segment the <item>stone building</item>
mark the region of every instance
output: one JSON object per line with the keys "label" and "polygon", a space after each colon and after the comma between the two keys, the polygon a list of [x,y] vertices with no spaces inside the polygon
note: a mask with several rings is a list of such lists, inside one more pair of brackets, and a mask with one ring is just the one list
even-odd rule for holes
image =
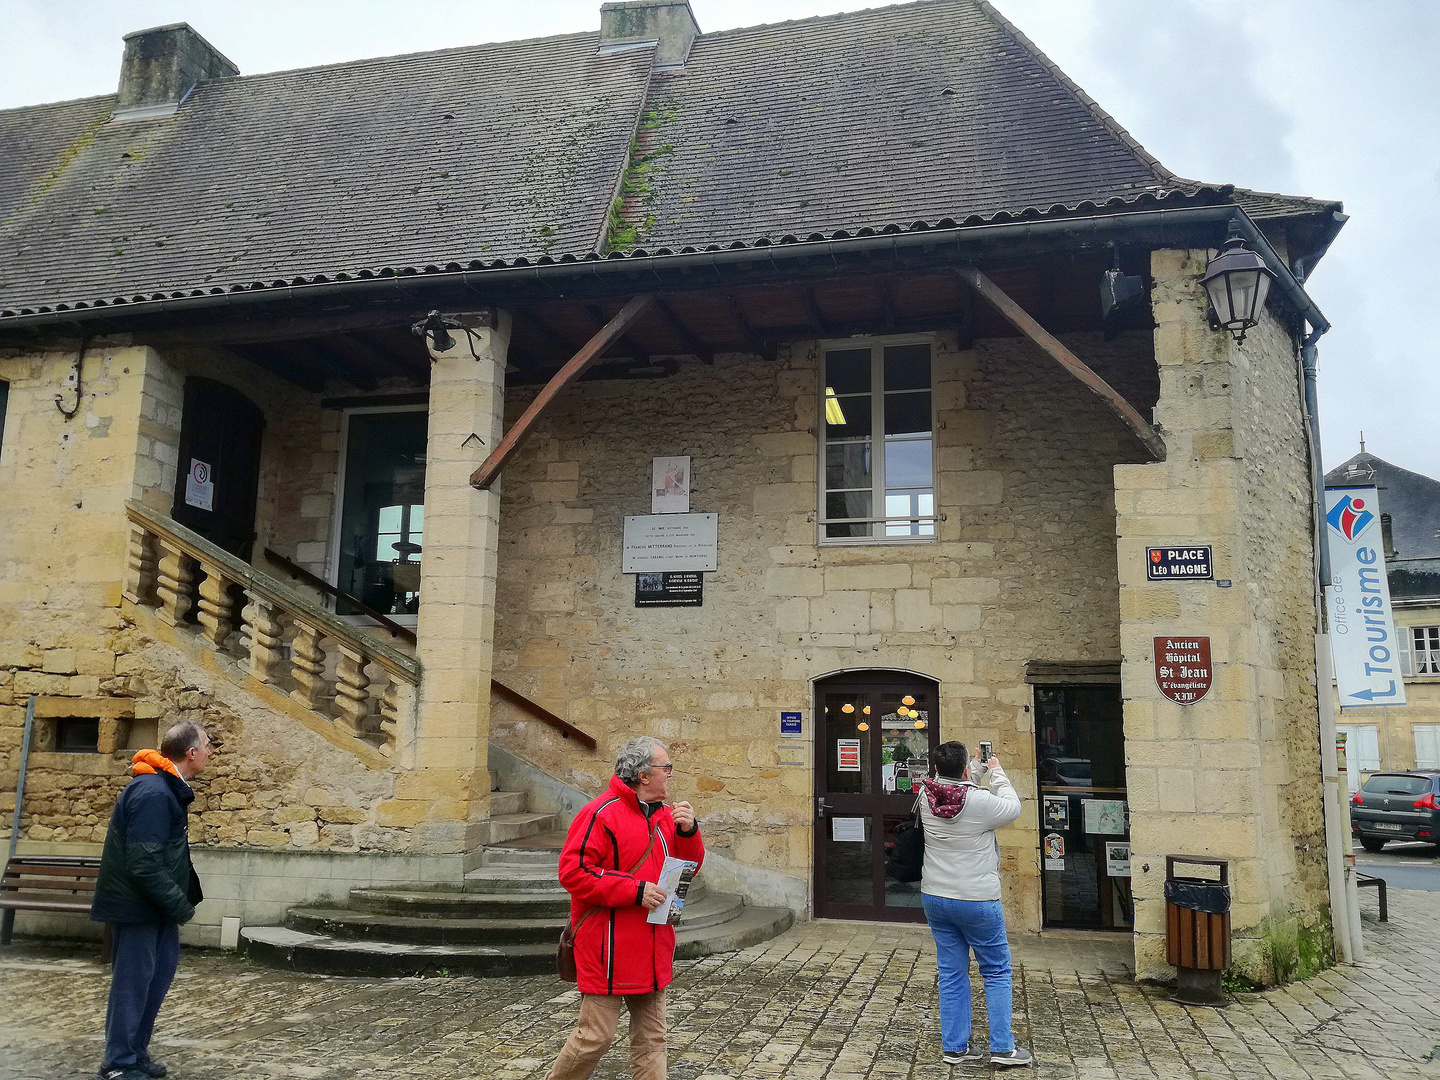
{"label": "stone building", "polygon": [[1326,474],[1327,487],[1374,487],[1378,489],[1387,580],[1392,600],[1407,704],[1340,710],[1336,727],[1347,734],[1348,758],[1356,772],[1401,769],[1440,769],[1440,481],[1403,469],[1365,451],[1362,443],[1362,451]]}
{"label": "stone building", "polygon": [[[715,853],[710,882],[804,916],[919,919],[918,893],[885,873],[886,844],[912,803],[907,789],[939,740],[992,741],[1027,805],[1000,838],[1011,927],[1133,929],[1139,973],[1163,976],[1165,854],[1230,859],[1238,963],[1258,971],[1263,927],[1290,919],[1322,932],[1329,920],[1314,649],[1313,489],[1297,356],[1305,331],[1328,327],[1302,287],[1344,220],[1337,203],[1188,181],[1166,170],[984,0],[938,0],[703,35],[684,0],[604,4],[599,31],[246,77],[184,23],[129,35],[118,94],[0,113],[0,383],[8,397],[0,462],[0,780],[13,792],[25,700],[36,694],[39,720],[20,833],[28,850],[93,851],[132,750],[178,717],[201,718],[225,744],[198,788],[194,834],[210,895],[189,934],[213,943],[223,916],[277,924],[289,907],[381,882],[457,886],[520,826],[491,790],[526,791],[531,810],[566,814],[606,782],[615,748],[638,731],[666,739]],[[1242,344],[1210,327],[1200,276],[1233,229],[1275,274],[1268,307]],[[1204,579],[1153,579],[1149,550],[1207,548],[1213,565]],[[1156,639],[1210,687],[1161,693]]]}

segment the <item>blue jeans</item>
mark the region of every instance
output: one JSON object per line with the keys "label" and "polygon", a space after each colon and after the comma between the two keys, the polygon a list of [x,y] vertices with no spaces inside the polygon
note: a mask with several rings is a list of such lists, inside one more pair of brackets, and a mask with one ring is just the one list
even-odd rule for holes
{"label": "blue jeans", "polygon": [[123,1068],[135,1069],[149,1060],[148,1048],[156,1017],[177,970],[180,953],[179,924],[135,924],[117,923],[112,925],[112,982],[109,996],[105,1029],[106,1044],[101,1071]]}
{"label": "blue jeans", "polygon": [[992,1053],[1006,1053],[1015,1048],[1012,1026],[1012,969],[1001,901],[967,901],[922,894],[924,908],[937,948],[942,1047],[946,1052],[962,1052],[970,1045],[972,1013],[969,954],[973,948],[983,979]]}

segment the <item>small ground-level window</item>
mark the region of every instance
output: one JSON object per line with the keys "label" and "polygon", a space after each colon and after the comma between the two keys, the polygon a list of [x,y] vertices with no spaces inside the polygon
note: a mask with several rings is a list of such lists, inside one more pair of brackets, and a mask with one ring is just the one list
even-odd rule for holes
{"label": "small ground-level window", "polygon": [[1425,770],[1440,770],[1440,724],[1413,724],[1412,729],[1415,746],[1415,768]]}
{"label": "small ground-level window", "polygon": [[55,751],[60,752],[83,753],[97,751],[99,738],[99,720],[94,718],[82,718],[66,717],[56,719],[54,723],[55,739]]}
{"label": "small ground-level window", "polygon": [[928,340],[891,341],[842,345],[825,350],[821,407],[824,414],[821,454],[823,477],[820,512],[822,541],[933,538],[935,534],[934,455],[931,344]]}

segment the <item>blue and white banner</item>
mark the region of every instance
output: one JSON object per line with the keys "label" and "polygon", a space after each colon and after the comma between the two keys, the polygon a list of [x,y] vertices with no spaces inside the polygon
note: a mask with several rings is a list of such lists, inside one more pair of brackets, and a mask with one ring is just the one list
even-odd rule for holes
{"label": "blue and white banner", "polygon": [[1406,697],[1388,587],[1377,489],[1373,487],[1328,488],[1325,493],[1325,528],[1329,545],[1332,578],[1327,587],[1330,639],[1341,708],[1405,704]]}

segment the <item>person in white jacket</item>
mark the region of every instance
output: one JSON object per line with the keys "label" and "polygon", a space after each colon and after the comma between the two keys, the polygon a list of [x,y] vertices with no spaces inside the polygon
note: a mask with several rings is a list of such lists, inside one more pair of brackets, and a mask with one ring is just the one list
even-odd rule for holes
{"label": "person in white jacket", "polygon": [[[1028,1051],[1016,1048],[1012,1028],[1012,970],[1001,897],[996,830],[1014,821],[1021,812],[1020,800],[996,757],[991,757],[983,770],[972,770],[989,788],[966,779],[969,754],[963,743],[952,741],[937,747],[931,778],[920,780],[919,807],[925,838],[921,899],[937,948],[943,1062],[947,1064],[978,1064],[987,1060],[999,1067],[1030,1065],[1034,1059]],[[989,1028],[989,1054],[971,1045],[972,1021],[969,953],[973,949],[983,979]]]}

